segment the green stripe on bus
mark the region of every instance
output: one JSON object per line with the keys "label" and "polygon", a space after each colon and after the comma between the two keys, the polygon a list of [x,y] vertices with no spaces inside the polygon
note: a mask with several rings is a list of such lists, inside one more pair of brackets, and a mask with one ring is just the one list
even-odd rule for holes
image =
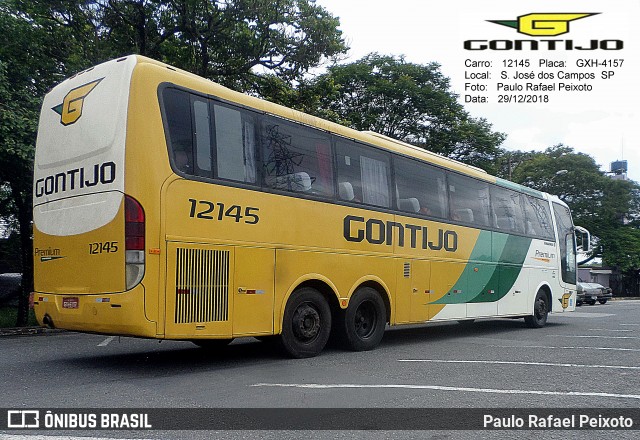
{"label": "green stripe on bus", "polygon": [[[526,237],[514,236],[495,232],[481,231],[470,257],[470,262],[466,264],[464,269],[459,279],[446,295],[433,303],[436,304],[453,304],[481,302],[494,302],[504,297],[512,287],[520,273],[532,240]],[[491,262],[486,257],[487,244],[491,245],[493,256],[499,255],[498,264]]]}

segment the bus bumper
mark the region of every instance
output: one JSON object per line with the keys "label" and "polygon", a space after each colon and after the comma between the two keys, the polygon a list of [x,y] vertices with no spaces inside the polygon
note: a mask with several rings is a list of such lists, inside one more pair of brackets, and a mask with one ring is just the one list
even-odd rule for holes
{"label": "bus bumper", "polygon": [[49,327],[83,332],[144,337],[158,337],[156,323],[148,320],[145,314],[144,287],[140,284],[133,289],[124,293],[108,294],[51,294],[35,292],[33,296],[33,306],[38,323]]}

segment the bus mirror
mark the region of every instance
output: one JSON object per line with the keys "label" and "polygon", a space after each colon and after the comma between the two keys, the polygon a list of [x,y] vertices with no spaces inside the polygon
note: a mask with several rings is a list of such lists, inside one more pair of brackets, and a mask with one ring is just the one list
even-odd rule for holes
{"label": "bus mirror", "polygon": [[587,253],[591,250],[590,238],[590,234],[588,230],[584,228],[579,226],[575,226],[574,230],[575,232],[577,247],[578,252]]}

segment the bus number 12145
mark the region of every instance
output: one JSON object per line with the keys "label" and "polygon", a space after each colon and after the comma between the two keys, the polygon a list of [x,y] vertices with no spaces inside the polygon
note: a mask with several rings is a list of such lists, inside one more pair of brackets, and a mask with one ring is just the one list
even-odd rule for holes
{"label": "bus number 12145", "polygon": [[188,199],[191,205],[189,217],[211,220],[217,220],[221,221],[226,217],[235,219],[235,222],[239,222],[242,218],[246,224],[257,224],[260,220],[258,214],[259,208],[253,207],[245,207],[244,209],[238,205],[232,205],[227,207],[222,203],[215,203],[210,201],[202,200]]}

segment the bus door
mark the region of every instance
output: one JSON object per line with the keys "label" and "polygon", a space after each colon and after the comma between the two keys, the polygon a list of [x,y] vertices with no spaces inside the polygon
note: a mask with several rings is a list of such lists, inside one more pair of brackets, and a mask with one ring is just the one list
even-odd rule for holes
{"label": "bus door", "polygon": [[431,262],[426,260],[414,260],[409,263],[405,263],[404,270],[406,276],[409,264],[411,281],[410,306],[410,322],[423,322],[429,319],[429,304],[432,296],[430,289],[431,267]]}
{"label": "bus door", "polygon": [[497,311],[499,315],[525,314],[530,310],[536,292],[530,292],[529,281],[532,274],[531,270],[523,267],[531,242],[529,238],[512,235],[502,234],[493,232],[493,239],[494,255],[499,264],[499,286],[498,291],[500,299]]}

